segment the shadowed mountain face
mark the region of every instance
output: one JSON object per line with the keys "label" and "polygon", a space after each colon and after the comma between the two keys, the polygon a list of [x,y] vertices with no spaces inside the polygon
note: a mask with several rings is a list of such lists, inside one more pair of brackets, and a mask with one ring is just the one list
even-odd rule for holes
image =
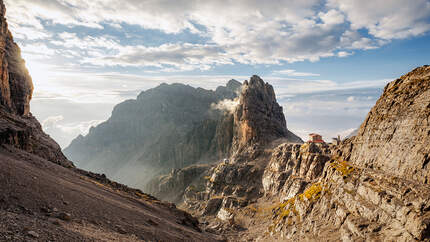
{"label": "shadowed mountain face", "polygon": [[[109,176],[126,183],[140,186],[155,175],[169,172],[173,168],[179,168],[199,162],[208,163],[226,157],[230,151],[233,132],[233,120],[227,106],[234,102],[241,84],[233,79],[226,86],[218,88],[214,91],[178,84],[169,85],[165,84],[141,93],[136,100],[128,100],[115,107],[109,120],[91,129],[86,137],[79,136],[64,151],[66,155],[77,163],[80,167],[107,174]],[[231,100],[224,105],[223,100]]]}

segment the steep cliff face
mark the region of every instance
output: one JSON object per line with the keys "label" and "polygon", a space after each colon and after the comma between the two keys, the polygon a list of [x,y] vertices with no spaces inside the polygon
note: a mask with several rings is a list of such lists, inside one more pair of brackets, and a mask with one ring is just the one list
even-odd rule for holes
{"label": "steep cliff face", "polygon": [[233,134],[233,115],[228,111],[223,109],[223,105],[216,105],[226,100],[231,100],[237,97],[237,91],[242,84],[232,79],[224,87],[219,87],[214,91],[197,88],[181,84],[163,84],[155,88],[143,92],[134,100],[125,101],[115,107],[109,120],[90,130],[88,136],[76,138],[65,150],[65,154],[82,168],[102,173],[127,184],[143,187],[153,177],[169,173],[173,168],[177,169],[198,163],[207,163],[227,157],[230,152]]}
{"label": "steep cliff face", "polygon": [[5,7],[2,1],[0,3],[0,68],[0,145],[10,150],[17,149],[23,150],[67,167],[73,166],[72,162],[68,161],[62,153],[60,148],[57,143],[44,133],[38,121],[30,114],[30,100],[32,96],[33,88],[32,80],[25,66],[25,62],[21,57],[20,49],[13,39],[11,32],[8,30],[8,26],[5,17]]}
{"label": "steep cliff face", "polygon": [[[323,171],[326,162],[328,162],[331,158],[331,151],[330,146],[324,143],[308,143],[304,144],[283,144],[275,148],[272,153],[269,163],[264,172],[262,183],[266,196],[271,195],[279,195],[281,200],[287,200],[299,193],[303,192],[306,186],[320,177]],[[291,177],[295,177],[295,179],[291,179]]]}
{"label": "steep cliff face", "polygon": [[382,95],[370,112],[361,126],[356,137],[351,140],[350,146],[351,152],[345,152],[344,158],[361,167],[365,167],[382,170],[393,175],[417,181],[418,182],[428,184],[430,183],[430,108],[430,65],[418,68],[394,81],[390,83],[386,86]]}
{"label": "steep cliff face", "polygon": [[287,130],[286,120],[281,106],[277,103],[275,93],[273,88],[270,84],[266,83],[259,77],[254,75],[250,78],[249,82],[245,81],[242,87],[239,104],[234,113],[234,131],[233,150],[239,153],[243,151],[243,149],[256,145],[266,145],[270,142],[280,138],[284,138],[292,142],[302,142],[302,140]]}
{"label": "steep cliff face", "polygon": [[5,19],[5,14],[6,10],[4,5],[2,2],[0,5],[0,57],[1,61],[0,70],[0,104],[10,112],[19,115],[28,115],[30,111],[30,107],[29,103],[32,95],[33,89],[32,80],[25,66],[25,62],[21,57],[20,49],[14,41],[12,35],[8,29],[7,23]]}

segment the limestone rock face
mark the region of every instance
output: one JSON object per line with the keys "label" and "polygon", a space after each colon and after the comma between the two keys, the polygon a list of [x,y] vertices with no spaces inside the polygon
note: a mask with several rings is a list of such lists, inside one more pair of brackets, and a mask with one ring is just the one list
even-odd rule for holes
{"label": "limestone rock face", "polygon": [[254,75],[249,81],[245,81],[242,87],[239,104],[234,113],[234,123],[235,131],[233,145],[233,150],[236,152],[242,152],[243,149],[255,145],[265,145],[272,141],[281,138],[285,138],[292,142],[302,142],[302,140],[287,130],[286,120],[281,106],[277,103],[275,93],[273,88],[270,84],[266,83],[259,77]]}
{"label": "limestone rock face", "polygon": [[13,40],[12,34],[10,33],[5,17],[5,7],[2,1],[0,4],[0,58],[1,62],[0,69],[0,104],[10,112],[19,115],[28,115],[30,111],[30,101],[32,96],[33,88],[32,80],[25,66],[25,62],[21,57],[21,52],[19,47]]}
{"label": "limestone rock face", "polygon": [[346,152],[343,156],[358,166],[379,169],[394,175],[413,180],[421,183],[430,184],[430,80],[430,65],[418,68],[394,81],[388,84],[385,88],[383,94],[369,113],[360,128],[356,137],[352,139],[350,148],[351,152]]}
{"label": "limestone rock face", "polygon": [[30,100],[32,96],[33,88],[32,80],[21,56],[20,49],[14,41],[12,35],[9,30],[5,17],[5,7],[2,0],[0,3],[0,103],[0,146],[9,150],[20,149],[36,155],[58,164],[68,167],[72,167],[73,163],[67,160],[58,144],[42,131],[41,124],[30,114]]}
{"label": "limestone rock face", "polygon": [[[324,143],[306,143],[302,145],[298,144],[282,144],[274,149],[269,163],[264,172],[262,180],[264,190],[266,194],[278,194],[282,191],[282,196],[288,199],[293,196],[302,191],[305,186],[312,181],[320,177],[324,168],[326,162],[331,159],[331,151],[328,145]],[[300,181],[294,181],[290,179],[291,176],[300,177]],[[294,195],[291,195],[289,190],[292,185],[294,191]],[[291,184],[286,184],[286,180],[290,180]]]}

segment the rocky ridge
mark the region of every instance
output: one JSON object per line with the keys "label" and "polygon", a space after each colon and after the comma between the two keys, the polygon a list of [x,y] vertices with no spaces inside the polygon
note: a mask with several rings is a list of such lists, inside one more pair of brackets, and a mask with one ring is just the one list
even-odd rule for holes
{"label": "rocky ridge", "polygon": [[267,147],[262,151],[251,153],[245,151],[243,159],[222,162],[210,170],[204,189],[185,193],[183,207],[187,208],[205,224],[205,230],[225,235],[232,241],[245,241],[249,240],[266,241],[282,240],[287,241],[317,241],[321,238],[331,241],[430,241],[430,188],[428,184],[429,128],[430,109],[429,84],[430,66],[418,68],[387,85],[382,95],[361,126],[356,136],[344,141],[338,146],[331,144],[294,144],[282,143]]}

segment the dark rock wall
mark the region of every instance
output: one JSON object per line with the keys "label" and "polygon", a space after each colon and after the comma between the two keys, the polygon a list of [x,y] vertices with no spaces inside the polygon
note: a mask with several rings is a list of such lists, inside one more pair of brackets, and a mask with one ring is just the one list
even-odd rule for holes
{"label": "dark rock wall", "polygon": [[69,167],[73,166],[72,162],[68,161],[61,151],[59,145],[43,132],[40,123],[30,114],[30,101],[32,96],[33,88],[32,80],[25,66],[25,62],[21,57],[21,52],[19,47],[13,40],[12,34],[9,30],[5,17],[5,7],[3,1],[0,0],[0,76],[0,144],[3,148],[12,149],[20,149],[37,155],[50,161]]}
{"label": "dark rock wall", "polygon": [[28,115],[30,111],[30,101],[32,96],[33,88],[32,80],[25,66],[25,62],[21,57],[21,52],[19,47],[13,40],[12,33],[8,30],[8,26],[5,17],[5,7],[2,0],[0,3],[0,57],[1,61],[0,70],[0,104],[12,113],[19,115]]}

